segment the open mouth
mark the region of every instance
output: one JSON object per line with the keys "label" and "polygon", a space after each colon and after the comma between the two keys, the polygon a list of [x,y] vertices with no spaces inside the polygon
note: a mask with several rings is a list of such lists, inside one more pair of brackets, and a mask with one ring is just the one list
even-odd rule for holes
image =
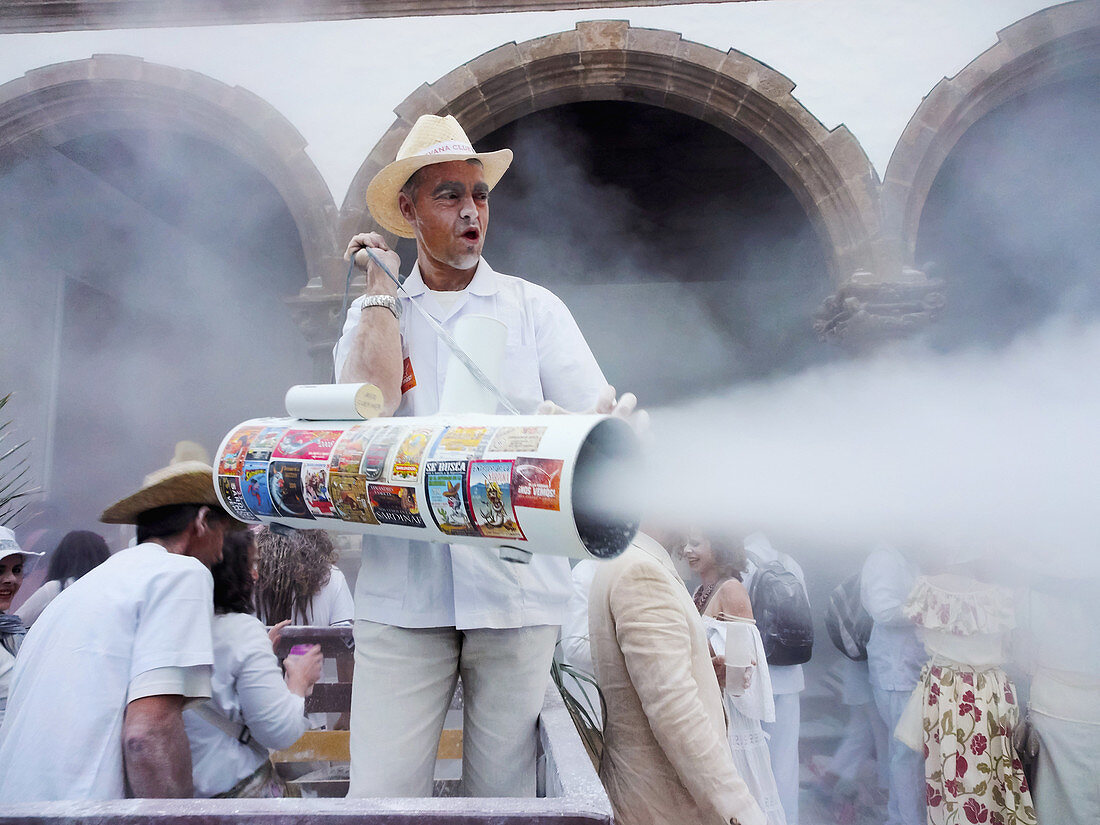
{"label": "open mouth", "polygon": [[461,237],[467,240],[472,242],[476,242],[480,236],[480,231],[476,228],[471,228],[461,234]]}

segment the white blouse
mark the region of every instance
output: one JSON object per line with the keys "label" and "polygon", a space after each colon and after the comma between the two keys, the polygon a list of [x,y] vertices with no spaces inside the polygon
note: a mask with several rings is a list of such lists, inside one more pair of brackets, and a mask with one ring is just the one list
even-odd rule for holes
{"label": "white blouse", "polygon": [[[297,741],[309,725],[304,713],[304,698],[290,692],[285,682],[264,625],[253,616],[240,613],[216,614],[213,621],[214,670],[211,682],[212,697],[207,704],[237,724],[247,724],[254,740],[273,750],[287,747]],[[184,721],[192,752],[194,790],[196,797],[209,797],[227,790],[256,770],[264,760],[253,748],[236,741],[191,710],[184,713]]]}

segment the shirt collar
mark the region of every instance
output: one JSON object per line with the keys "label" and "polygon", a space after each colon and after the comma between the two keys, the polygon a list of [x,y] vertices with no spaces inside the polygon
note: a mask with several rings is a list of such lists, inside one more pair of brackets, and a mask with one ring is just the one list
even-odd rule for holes
{"label": "shirt collar", "polygon": [[683,583],[682,579],[675,567],[667,550],[658,542],[655,539],[644,533],[639,531],[633,540],[632,544],[655,559],[673,575],[677,581]]}
{"label": "shirt collar", "polygon": [[[486,296],[494,294],[499,291],[499,275],[491,267],[486,260],[482,257],[479,262],[473,278],[464,291],[481,296]],[[402,284],[402,291],[410,297],[420,295],[428,290],[422,278],[417,261],[410,274]]]}

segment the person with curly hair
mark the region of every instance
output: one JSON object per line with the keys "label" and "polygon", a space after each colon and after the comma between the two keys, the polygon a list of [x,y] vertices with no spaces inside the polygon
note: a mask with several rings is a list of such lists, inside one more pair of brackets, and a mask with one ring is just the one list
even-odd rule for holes
{"label": "person with curly hair", "polygon": [[337,566],[338,552],[329,535],[323,530],[295,530],[288,534],[265,527],[257,531],[258,562],[255,601],[259,618],[270,626],[289,619],[294,626],[327,626],[352,623],[354,617],[354,607],[350,589],[343,574]]}

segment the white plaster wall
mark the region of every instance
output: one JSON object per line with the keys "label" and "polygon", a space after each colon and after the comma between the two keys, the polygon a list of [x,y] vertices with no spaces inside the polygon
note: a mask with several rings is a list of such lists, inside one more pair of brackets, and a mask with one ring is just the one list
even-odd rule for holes
{"label": "white plaster wall", "polygon": [[797,84],[795,96],[829,128],[844,123],[855,134],[882,176],[896,141],[924,95],[943,77],[953,75],[996,41],[996,32],[1031,13],[1055,4],[1047,0],[771,0],[756,2],[644,8],[240,26],[0,35],[0,84],[33,68],[101,53],[119,53],[196,71],[258,94],[286,116],[308,140],[310,154],[340,204],[358,167],[393,119],[392,110],[421,83],[432,82],[454,68],[499,45],[571,29],[580,20],[627,19],[633,26],[667,29],[721,50],[736,48],[784,73]]}

